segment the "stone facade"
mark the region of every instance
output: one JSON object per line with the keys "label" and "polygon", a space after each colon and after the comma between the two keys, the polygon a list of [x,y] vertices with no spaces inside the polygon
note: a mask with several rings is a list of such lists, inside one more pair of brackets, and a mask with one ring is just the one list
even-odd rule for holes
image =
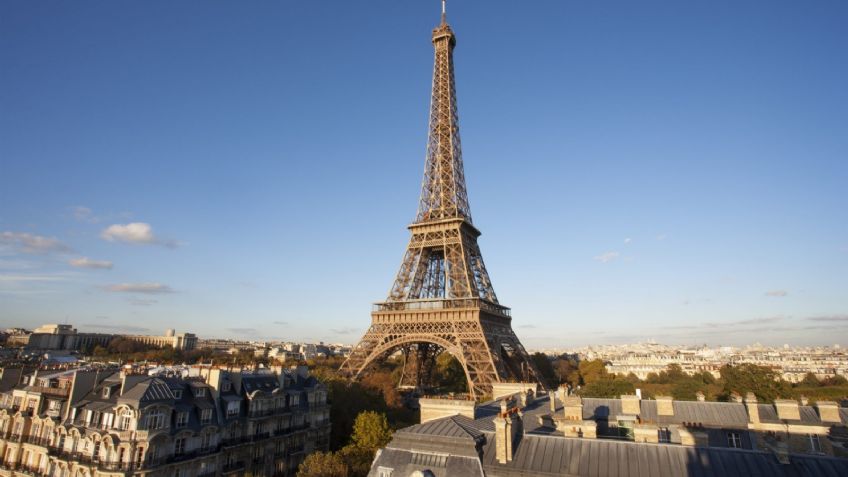
{"label": "stone facade", "polygon": [[310,451],[327,449],[329,437],[329,410],[325,386],[308,375],[305,368],[286,370],[229,370],[198,366],[179,376],[167,373],[154,376],[127,373],[116,370],[73,370],[55,373],[35,373],[24,384],[0,395],[0,477],[21,475],[48,477],[148,476],[159,477],[208,477],[228,475],[276,476],[294,475],[300,462]]}

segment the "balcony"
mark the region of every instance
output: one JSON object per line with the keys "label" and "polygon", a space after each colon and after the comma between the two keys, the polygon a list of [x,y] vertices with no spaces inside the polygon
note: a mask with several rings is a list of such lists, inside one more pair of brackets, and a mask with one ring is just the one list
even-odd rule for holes
{"label": "balcony", "polygon": [[467,298],[465,299],[428,299],[404,301],[375,303],[372,308],[373,312],[413,311],[422,310],[455,309],[460,309],[477,308],[498,315],[509,317],[511,316],[511,309],[479,298]]}
{"label": "balcony", "polygon": [[36,392],[40,393],[44,395],[68,398],[70,392],[70,388],[59,388],[39,386],[33,386],[28,390],[31,392]]}

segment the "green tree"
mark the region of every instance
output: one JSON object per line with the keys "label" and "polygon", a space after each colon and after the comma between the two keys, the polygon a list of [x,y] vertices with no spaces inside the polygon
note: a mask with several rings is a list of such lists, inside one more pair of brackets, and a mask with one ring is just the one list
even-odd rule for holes
{"label": "green tree", "polygon": [[672,386],[671,393],[672,397],[676,400],[696,400],[696,393],[699,391],[706,393],[705,385],[694,379],[689,379],[678,382]]}
{"label": "green tree", "polygon": [[604,361],[600,360],[591,360],[589,361],[581,361],[578,367],[581,379],[581,383],[587,385],[601,379],[605,379],[608,375]]}
{"label": "green tree", "polygon": [[350,474],[350,470],[342,457],[338,454],[330,452],[316,452],[307,456],[298,468],[297,477],[346,477]]}
{"label": "green tree", "polygon": [[375,454],[376,450],[366,449],[352,444],[346,446],[339,451],[339,454],[342,458],[349,469],[351,477],[366,477],[370,470]]}
{"label": "green tree", "polygon": [[598,379],[589,383],[580,390],[579,394],[585,397],[592,397],[615,398],[625,394],[633,394],[635,390],[634,384],[622,379],[613,379],[605,378],[603,379]]}
{"label": "green tree", "polygon": [[464,369],[458,360],[452,354],[443,351],[436,359],[436,385],[444,392],[467,392],[467,381]]}
{"label": "green tree", "polygon": [[535,352],[530,357],[535,367],[541,375],[541,379],[545,382],[547,388],[556,388],[560,382],[549,357],[543,353],[539,352]]}
{"label": "green tree", "polygon": [[789,396],[789,387],[786,382],[781,380],[777,372],[771,368],[748,363],[735,366],[725,364],[720,370],[721,376],[724,383],[721,397],[726,400],[734,391],[745,397],[747,392],[752,392],[760,402],[770,403],[781,396]]}
{"label": "green tree", "polygon": [[357,416],[353,427],[353,434],[351,437],[353,444],[365,449],[376,450],[385,446],[391,440],[392,432],[388,424],[387,419],[385,414],[371,411],[364,411]]}
{"label": "green tree", "polygon": [[818,379],[815,374],[810,372],[806,374],[804,379],[799,383],[804,386],[815,387],[822,385]]}

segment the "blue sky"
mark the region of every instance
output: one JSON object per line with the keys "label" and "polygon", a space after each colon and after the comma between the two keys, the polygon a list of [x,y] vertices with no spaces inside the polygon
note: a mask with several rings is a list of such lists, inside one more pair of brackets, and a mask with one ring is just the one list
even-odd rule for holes
{"label": "blue sky", "polygon": [[[159,333],[168,326],[209,336],[355,342],[370,323],[370,302],[385,299],[408,239],[406,226],[414,217],[423,165],[432,63],[430,32],[438,21],[437,1],[179,2],[35,2],[10,0],[0,7],[0,326],[27,326],[66,321],[82,329]],[[447,15],[457,34],[456,73],[466,174],[474,223],[482,230],[481,247],[500,302],[513,308],[514,327],[528,348],[656,340],[669,343],[739,343],[848,344],[848,63],[848,3],[841,1],[586,2],[540,1],[450,2]]]}

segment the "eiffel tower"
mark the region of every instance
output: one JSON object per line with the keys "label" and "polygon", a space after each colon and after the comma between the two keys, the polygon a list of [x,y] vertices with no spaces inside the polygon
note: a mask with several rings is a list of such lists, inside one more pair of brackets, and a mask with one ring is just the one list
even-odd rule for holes
{"label": "eiffel tower", "polygon": [[361,376],[372,366],[400,351],[405,359],[401,384],[424,390],[431,381],[435,359],[442,352],[451,353],[464,368],[470,394],[475,400],[491,396],[493,383],[509,381],[539,382],[538,374],[511,326],[510,309],[499,304],[484,263],[477,241],[480,233],[472,223],[465,182],[458,126],[458,115],[455,90],[453,52],[457,39],[447,23],[443,0],[441,24],[431,32],[435,55],[428,139],[424,176],[416,220],[408,227],[412,235],[387,301],[375,304],[372,313],[372,324],[340,369],[341,374],[354,378]]}

